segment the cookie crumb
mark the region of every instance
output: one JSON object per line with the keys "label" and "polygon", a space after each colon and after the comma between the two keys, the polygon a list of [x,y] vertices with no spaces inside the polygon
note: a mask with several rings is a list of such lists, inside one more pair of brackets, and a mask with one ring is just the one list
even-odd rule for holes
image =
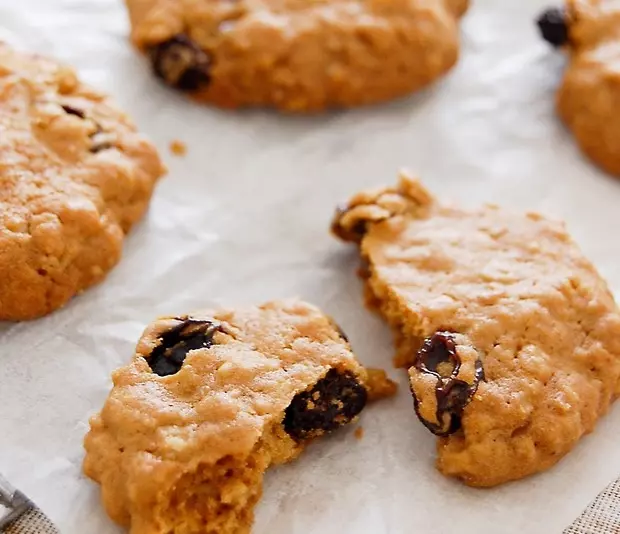
{"label": "cookie crumb", "polygon": [[170,144],[170,151],[175,155],[180,157],[185,156],[187,152],[187,148],[186,144],[179,140],[173,140]]}
{"label": "cookie crumb", "polygon": [[358,426],[355,431],[354,434],[356,438],[356,439],[360,440],[362,439],[364,435],[364,431],[363,427],[359,426]]}
{"label": "cookie crumb", "polygon": [[374,401],[393,396],[397,393],[398,385],[388,377],[385,371],[381,369],[376,369],[370,368],[366,371],[368,376],[366,384],[368,391],[368,401]]}

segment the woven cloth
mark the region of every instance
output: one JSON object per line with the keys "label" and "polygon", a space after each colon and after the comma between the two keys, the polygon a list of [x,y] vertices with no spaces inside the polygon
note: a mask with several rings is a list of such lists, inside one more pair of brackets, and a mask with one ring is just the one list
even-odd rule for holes
{"label": "woven cloth", "polygon": [[28,509],[21,515],[6,527],[0,530],[3,534],[60,534],[59,530],[55,527],[47,517],[36,507],[33,507]]}
{"label": "woven cloth", "polygon": [[50,521],[24,494],[12,487],[7,480],[0,475],[0,534],[60,534],[59,530]]}
{"label": "woven cloth", "polygon": [[620,534],[620,478],[607,487],[604,491],[599,494],[596,498],[585,510],[573,524],[564,530],[563,534]]}
{"label": "woven cloth", "polygon": [[[574,523],[564,530],[562,534],[620,534],[620,480],[619,478],[602,491],[577,519]],[[28,501],[29,506],[7,525],[3,527],[0,520],[0,533],[5,534],[60,534],[60,532],[41,511]]]}

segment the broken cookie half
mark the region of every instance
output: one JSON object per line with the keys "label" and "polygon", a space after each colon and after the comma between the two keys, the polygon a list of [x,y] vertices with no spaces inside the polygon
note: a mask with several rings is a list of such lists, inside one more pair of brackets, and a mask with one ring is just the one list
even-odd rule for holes
{"label": "broken cookie half", "polygon": [[354,421],[370,398],[387,394],[385,375],[374,370],[369,381],[367,371],[356,361],[349,344],[335,323],[313,306],[297,301],[280,301],[246,309],[199,312],[186,316],[158,320],[147,328],[139,342],[132,363],[114,372],[114,386],[100,414],[92,418],[90,431],[85,440],[84,473],[102,485],[102,498],[109,515],[119,523],[130,527],[131,534],[235,534],[249,532],[253,519],[253,509],[261,494],[263,474],[270,465],[291,461],[314,439]]}
{"label": "broken cookie half", "polygon": [[395,365],[408,368],[416,413],[425,426],[438,437],[438,467],[442,472],[476,486],[492,486],[549,468],[572,449],[581,436],[593,430],[596,422],[620,392],[620,313],[604,280],[584,257],[561,223],[548,221],[538,214],[515,214],[493,206],[468,211],[437,202],[419,182],[403,175],[397,186],[362,192],[338,209],[331,228],[336,235],[359,246],[368,305],[378,311],[394,329],[397,351]]}

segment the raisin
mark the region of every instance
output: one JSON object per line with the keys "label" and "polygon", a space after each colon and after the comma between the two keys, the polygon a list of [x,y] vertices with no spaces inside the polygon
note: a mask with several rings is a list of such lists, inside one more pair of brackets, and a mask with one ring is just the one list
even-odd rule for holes
{"label": "raisin", "polygon": [[556,47],[562,46],[568,42],[569,38],[569,30],[565,11],[561,8],[549,8],[538,18],[537,23],[542,37],[551,44]]}
{"label": "raisin", "polygon": [[180,324],[165,332],[158,338],[159,344],[146,359],[153,371],[160,376],[166,376],[176,374],[181,368],[188,353],[194,350],[212,347],[214,333],[221,330],[220,326],[210,321],[187,318],[178,318]]}
{"label": "raisin", "polygon": [[183,91],[195,91],[207,86],[211,79],[210,71],[211,65],[211,58],[192,40],[186,34],[181,34],[150,48],[149,53],[155,74],[169,85]]}
{"label": "raisin", "polygon": [[99,129],[100,130],[90,135],[92,142],[90,149],[90,153],[97,153],[101,151],[110,149],[114,147],[114,137],[109,134],[105,133],[103,130]]}
{"label": "raisin", "polygon": [[471,401],[478,388],[479,382],[485,379],[482,363],[478,358],[475,363],[475,376],[474,383],[470,384],[457,378],[461,366],[461,362],[457,352],[454,337],[449,332],[438,332],[425,341],[422,347],[417,354],[414,366],[420,372],[432,375],[436,378],[435,392],[436,402],[436,422],[425,420],[422,416],[419,409],[419,402],[412,387],[415,411],[421,422],[434,434],[438,436],[447,436],[461,429],[461,419],[464,409]]}
{"label": "raisin", "polygon": [[332,369],[309,390],[297,394],[286,409],[283,424],[285,431],[294,439],[298,441],[316,437],[336,429],[348,423],[356,417],[366,405],[368,394],[366,388],[362,385],[354,374],[348,371],[342,372]]}
{"label": "raisin", "polygon": [[61,105],[62,109],[68,114],[76,116],[82,119],[86,118],[84,111],[69,105]]}
{"label": "raisin", "polygon": [[88,136],[91,140],[91,145],[89,149],[90,153],[96,153],[105,150],[113,148],[115,139],[113,135],[106,133],[102,127],[97,121],[90,117],[88,117],[84,111],[69,105],[61,105],[62,109],[68,114],[76,116],[81,119],[89,121],[94,127],[94,131]]}
{"label": "raisin", "polygon": [[416,360],[416,367],[421,371],[435,373],[445,378],[450,376],[455,370],[457,374],[460,367],[460,360],[456,351],[456,345],[454,339],[449,333],[443,332],[439,332],[427,339],[419,351]]}

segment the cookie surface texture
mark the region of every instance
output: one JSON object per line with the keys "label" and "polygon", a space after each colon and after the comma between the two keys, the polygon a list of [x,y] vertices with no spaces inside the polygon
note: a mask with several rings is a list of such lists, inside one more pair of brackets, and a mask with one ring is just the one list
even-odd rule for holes
{"label": "cookie surface texture", "polygon": [[126,0],[131,22],[133,42],[149,56],[155,73],[168,84],[191,95],[196,99],[227,108],[247,106],[266,106],[294,112],[312,112],[334,107],[349,107],[373,103],[399,97],[420,89],[447,72],[457,61],[459,50],[458,20],[467,9],[468,0],[314,0],[161,0]]}
{"label": "cookie surface texture", "polygon": [[154,146],[141,137],[128,117],[116,108],[106,96],[82,84],[72,69],[43,57],[17,52],[0,42],[0,320],[24,320],[42,316],[62,306],[73,296],[104,278],[106,274],[119,260],[124,236],[146,210],[155,182],[165,172]]}
{"label": "cookie surface texture", "polygon": [[397,351],[396,364],[408,368],[415,410],[420,420],[439,438],[437,464],[440,471],[475,486],[493,486],[547,469],[569,452],[583,435],[590,432],[620,391],[620,313],[606,284],[566,232],[564,225],[544,219],[539,214],[514,214],[493,206],[468,211],[439,203],[416,181],[403,175],[398,186],[360,193],[337,212],[331,229],[343,239],[359,244],[368,304],[379,312],[394,329]]}
{"label": "cookie surface texture", "polygon": [[580,148],[590,159],[607,172],[620,176],[620,72],[617,67],[620,57],[620,4],[612,0],[570,0],[561,8],[551,8],[540,16],[538,23],[543,37],[554,46],[563,46],[568,53],[569,63],[557,95],[557,107],[560,117],[572,132]]}
{"label": "cookie surface texture", "polygon": [[157,320],[145,330],[131,364],[113,373],[114,386],[100,414],[91,418],[91,429],[85,440],[84,472],[102,485],[102,498],[109,515],[118,523],[129,526],[131,534],[241,534],[249,532],[253,521],[253,507],[261,495],[262,479],[267,466],[293,460],[310,441],[354,420],[367,403],[366,370],[358,364],[348,344],[331,319],[312,306],[298,301],[279,301],[248,309],[204,311],[181,317]]}

